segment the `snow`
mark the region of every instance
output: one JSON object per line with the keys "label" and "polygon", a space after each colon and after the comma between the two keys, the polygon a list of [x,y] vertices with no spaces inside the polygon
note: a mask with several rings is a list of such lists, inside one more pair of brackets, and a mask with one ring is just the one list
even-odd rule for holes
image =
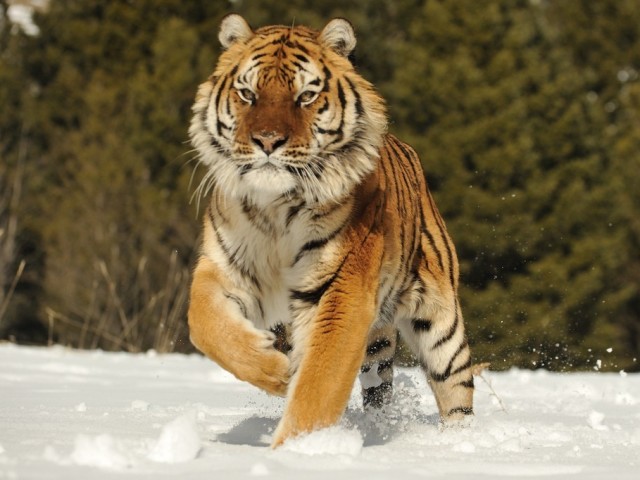
{"label": "snow", "polygon": [[[21,28],[27,35],[34,36],[39,34],[39,29],[33,21],[33,16],[34,10],[33,6],[18,4],[10,4],[6,13],[10,21]],[[42,2],[34,2],[38,4]]]}
{"label": "snow", "polygon": [[[82,479],[133,478],[246,479],[260,477],[284,479],[304,478],[337,480],[363,478],[516,478],[637,479],[640,466],[640,374],[595,372],[564,374],[535,371],[512,370],[500,373],[486,372],[476,380],[475,416],[466,427],[444,428],[439,425],[434,400],[419,370],[403,369],[396,372],[394,398],[384,413],[365,413],[360,406],[359,383],[354,388],[347,412],[339,425],[290,440],[274,451],[268,445],[285,403],[241,382],[201,356],[114,353],[69,350],[61,347],[39,348],[0,344],[0,479]],[[365,375],[364,383],[377,380]]]}
{"label": "snow", "polygon": [[288,440],[282,447],[283,450],[308,455],[344,455],[354,457],[361,453],[363,445],[363,437],[357,430],[345,428],[341,426],[334,426],[292,439]]}
{"label": "snow", "polygon": [[201,442],[197,428],[195,412],[180,416],[173,420],[162,428],[160,436],[147,458],[157,462],[172,463],[185,462],[193,460],[196,458],[201,448]]}

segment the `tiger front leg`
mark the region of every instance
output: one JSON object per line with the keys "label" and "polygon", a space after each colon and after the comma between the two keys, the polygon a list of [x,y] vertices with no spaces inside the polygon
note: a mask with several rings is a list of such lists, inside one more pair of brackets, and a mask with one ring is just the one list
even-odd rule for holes
{"label": "tiger front leg", "polygon": [[[381,254],[378,239],[373,235],[358,253],[349,253],[338,275],[331,280],[331,284],[318,301],[313,319],[307,324],[298,327],[294,334],[293,358],[298,359],[296,372],[291,381],[284,414],[273,437],[272,447],[276,447],[296,436],[333,425],[339,421],[346,408],[355,379],[365,358],[368,334],[375,316],[375,305]],[[312,296],[303,294],[307,302]]]}
{"label": "tiger front leg", "polygon": [[211,260],[203,255],[195,269],[191,289],[188,317],[191,341],[200,351],[241,380],[246,381],[274,395],[285,396],[290,378],[290,363],[288,357],[274,347],[275,335],[271,332],[257,329],[242,314],[241,309],[237,302],[225,292],[220,280],[220,274]]}

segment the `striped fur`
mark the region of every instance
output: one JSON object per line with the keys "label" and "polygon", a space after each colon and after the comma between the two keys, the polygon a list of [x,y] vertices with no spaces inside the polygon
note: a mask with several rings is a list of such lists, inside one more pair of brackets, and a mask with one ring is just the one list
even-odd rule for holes
{"label": "striped fur", "polygon": [[434,393],[443,421],[456,420],[472,413],[473,384],[470,355],[457,296],[458,266],[454,248],[424,180],[419,160],[412,148],[386,133],[385,105],[371,85],[356,73],[348,59],[356,43],[350,24],[342,19],[332,20],[320,33],[304,27],[265,27],[254,32],[238,14],[224,18],[219,36],[224,50],[213,75],[199,88],[189,134],[207,172],[197,194],[210,197],[204,219],[202,253],[193,275],[189,313],[190,336],[195,347],[235,375],[273,394],[287,396],[285,412],[272,441],[275,446],[300,433],[334,424],[342,415],[359,370],[371,381],[363,382],[363,400],[366,408],[380,407],[391,398],[394,353],[398,331],[419,358]]}

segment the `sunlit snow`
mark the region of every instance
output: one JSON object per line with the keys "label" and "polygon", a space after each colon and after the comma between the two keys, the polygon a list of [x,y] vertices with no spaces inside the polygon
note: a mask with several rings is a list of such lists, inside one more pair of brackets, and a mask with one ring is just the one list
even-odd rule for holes
{"label": "sunlit snow", "polygon": [[0,343],[0,479],[62,478],[67,479],[144,478],[235,479],[262,477],[297,479],[479,478],[526,478],[637,479],[640,463],[640,375],[593,372],[568,374],[515,370],[502,373],[486,372],[476,380],[475,417],[467,428],[442,428],[438,423],[436,404],[419,370],[401,369],[396,373],[394,398],[383,415],[362,412],[358,382],[355,386],[347,411],[340,425],[289,441],[275,451],[268,446],[284,406],[284,399],[273,398],[238,380],[201,356],[111,353],[54,348],[31,348]]}

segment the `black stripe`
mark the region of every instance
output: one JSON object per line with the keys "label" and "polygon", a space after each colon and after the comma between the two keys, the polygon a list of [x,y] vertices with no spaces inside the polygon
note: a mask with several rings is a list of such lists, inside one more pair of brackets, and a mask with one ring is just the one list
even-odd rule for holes
{"label": "black stripe", "polygon": [[[396,201],[401,218],[406,219],[408,218],[406,206],[412,204],[412,198],[406,198],[414,192],[414,190],[406,178],[406,173],[398,156],[396,156],[396,161],[391,164],[391,167],[393,171],[393,177],[395,180],[395,191]],[[405,252],[407,248],[406,242],[407,234],[407,229],[414,227],[414,222],[400,222],[400,261],[404,266]]]}
{"label": "black stripe", "polygon": [[433,236],[429,230],[426,224],[426,219],[423,219],[422,234],[426,235],[428,242],[431,247],[431,250],[435,252],[437,257],[439,266],[441,270],[445,270],[444,269],[443,259],[440,250],[436,247],[435,241]]}
{"label": "black stripe", "polygon": [[257,207],[253,204],[250,201],[246,196],[241,199],[242,212],[246,215],[247,219],[261,231],[267,235],[272,235],[276,229],[274,225],[271,223],[271,219],[266,215]]}
{"label": "black stripe", "polygon": [[282,30],[284,27],[280,25],[274,25],[270,26],[260,27],[258,34],[261,36],[259,37],[266,38],[269,34],[270,36],[273,32]]}
{"label": "black stripe", "polygon": [[391,346],[390,340],[386,338],[381,338],[376,340],[366,348],[366,353],[369,357],[376,354],[382,350]]}
{"label": "black stripe", "polygon": [[450,375],[455,375],[469,368],[472,364],[471,359],[469,359],[463,364],[451,372]]}
{"label": "black stripe", "polygon": [[434,372],[430,372],[430,375],[431,379],[439,383],[441,383],[445,381],[449,378],[449,373],[450,372],[446,371],[442,374],[439,374]]}
{"label": "black stripe", "polygon": [[457,384],[460,386],[467,388],[474,388],[474,380],[472,376],[470,380],[463,381]]}
{"label": "black stripe", "polygon": [[219,244],[228,261],[229,265],[237,269],[243,277],[248,278],[260,291],[260,285],[257,277],[239,262],[239,252],[243,245],[241,245],[233,252],[230,251],[219,231],[215,221],[214,213],[209,208],[208,213],[214,232],[215,233]]}
{"label": "black stripe", "polygon": [[[433,235],[430,230],[430,225],[427,220],[424,208],[420,208],[421,214],[422,226],[421,231],[426,236],[432,251],[436,253],[437,258],[440,269],[444,270],[443,256],[437,246]],[[389,142],[399,148],[405,157],[412,160],[408,162],[415,177],[419,174],[424,175],[422,170],[419,172],[415,170],[415,163],[420,163],[415,152],[392,135]],[[429,201],[429,205],[435,219],[444,243],[448,253],[450,270],[450,279],[453,280],[453,274],[451,262],[451,251],[443,232],[444,227],[440,222],[437,210],[428,191],[421,189],[420,194],[425,195]],[[414,184],[418,182],[410,182]]]}
{"label": "black stripe", "polygon": [[337,89],[338,97],[340,104],[341,108],[344,110],[346,107],[346,99],[344,90],[341,82],[338,79],[337,85]]}
{"label": "black stripe", "polygon": [[430,372],[430,377],[435,381],[440,383],[445,381],[451,376],[459,373],[469,368],[472,364],[470,359],[468,360],[462,365],[452,372],[451,370],[453,361],[456,358],[454,357],[450,362],[446,370],[441,374],[436,373],[434,372]]}
{"label": "black stripe", "polygon": [[214,101],[216,118],[218,117],[219,108],[222,96],[225,91],[227,84],[229,81],[229,77],[224,77],[219,87],[215,93],[215,97]]}
{"label": "black stripe", "polygon": [[427,197],[429,200],[433,214],[436,219],[436,223],[440,232],[440,235],[444,244],[447,253],[449,274],[451,285],[456,289],[456,284],[454,276],[453,255],[452,249],[450,243],[447,238],[446,231],[445,227],[430,194],[428,192]]}
{"label": "black stripe", "polygon": [[245,164],[241,164],[239,165],[240,175],[241,177],[248,173],[248,172],[252,170],[254,164],[248,163]]}
{"label": "black stripe", "polygon": [[370,364],[366,364],[361,367],[361,373],[365,373],[369,372],[372,366],[377,364],[377,373],[381,373],[393,367],[394,362],[394,358],[392,357],[386,360],[377,362]]}
{"label": "black stripe", "polygon": [[[328,130],[318,126],[316,126],[318,133],[327,135],[342,136],[343,134],[342,129],[341,131],[341,126],[336,129],[330,129]],[[335,143],[340,140],[334,140],[330,143]]]}
{"label": "black stripe", "polygon": [[333,275],[326,281],[314,289],[309,291],[295,290],[290,291],[290,298],[293,300],[299,300],[314,305],[318,304],[321,298],[331,285],[337,276],[337,272]]}
{"label": "black stripe", "polygon": [[323,134],[334,135],[338,137],[332,140],[329,145],[339,142],[343,139],[344,134],[343,130],[345,121],[346,99],[342,85],[339,79],[337,83],[338,92],[338,96],[340,103],[341,108],[340,117],[340,122],[337,128],[333,129],[325,129],[315,124],[318,133]]}
{"label": "black stripe", "polygon": [[300,43],[300,42],[288,40],[285,44],[287,47],[299,49],[299,50],[308,55],[310,54],[309,50]]}
{"label": "black stripe", "polygon": [[395,358],[391,358],[389,359],[378,363],[378,373],[381,373],[393,367],[394,359]]}
{"label": "black stripe", "polygon": [[323,73],[325,77],[325,84],[323,90],[324,91],[328,91],[329,89],[329,81],[332,77],[332,75],[330,71],[326,66],[327,65],[323,65]]}
{"label": "black stripe", "polygon": [[[411,170],[411,178],[414,180],[411,182],[415,189],[420,189],[419,195],[423,198],[427,191],[426,184],[426,180],[424,172],[422,168],[420,160],[416,152],[410,147],[393,136],[392,140],[400,149],[408,160],[407,164]],[[417,179],[422,178],[422,183]]]}
{"label": "black stripe", "polygon": [[327,236],[328,237],[312,240],[304,244],[301,249],[296,256],[292,265],[292,266],[296,264],[305,254],[312,250],[318,249],[322,247],[334,238],[343,230],[345,224],[344,222],[341,226]]}
{"label": "black stripe", "polygon": [[243,316],[243,317],[247,318],[247,310],[246,306],[242,300],[237,296],[233,294],[226,292],[225,291],[224,295],[226,298],[236,303],[240,309]]}
{"label": "black stripe", "polygon": [[458,328],[459,322],[459,315],[457,309],[455,314],[454,321],[449,330],[446,334],[435,343],[431,349],[433,350],[441,346],[451,340],[455,334]]}
{"label": "black stripe", "polygon": [[263,319],[265,318],[265,314],[263,305],[261,300],[259,299],[257,299],[258,311],[259,309],[260,314],[260,318]]}
{"label": "black stripe", "polygon": [[229,126],[223,122],[218,118],[216,120],[216,126],[217,132],[219,136],[223,136],[222,131],[223,129],[228,130],[232,129]]}
{"label": "black stripe", "polygon": [[[278,38],[276,39],[271,41],[264,45],[273,45],[282,44],[287,40],[288,34],[283,34]],[[264,47],[259,47],[262,48]]]}
{"label": "black stripe", "polygon": [[[404,206],[404,203],[401,198],[401,186],[398,177],[397,168],[400,162],[398,161],[399,157],[398,152],[394,151],[388,143],[387,149],[394,156],[390,155],[388,156],[397,160],[395,161],[382,163],[385,176],[389,181],[394,180],[393,185],[393,195],[395,196],[400,215],[403,220],[407,218]],[[403,269],[405,262],[405,254],[406,222],[402,220],[399,225],[400,229],[399,235],[400,239],[400,250],[399,269]],[[386,168],[388,163],[391,173],[388,173]],[[406,191],[410,191],[408,186]]]}
{"label": "black stripe", "polygon": [[355,97],[356,98],[355,107],[357,115],[360,117],[363,115],[364,111],[362,100],[357,88],[353,82],[347,77],[345,77],[346,80],[350,86]]}
{"label": "black stripe", "polygon": [[292,265],[292,266],[296,264],[306,253],[312,250],[318,249],[322,247],[327,244],[330,240],[337,233],[336,231],[334,235],[333,233],[330,237],[318,239],[310,241],[303,245],[303,246],[296,256]]}
{"label": "black stripe", "polygon": [[327,217],[343,207],[348,204],[335,202],[330,208],[321,210],[320,212],[316,213],[313,214],[312,219],[314,222]]}
{"label": "black stripe", "polygon": [[431,329],[432,323],[430,320],[426,319],[415,319],[411,321],[414,332],[418,333],[427,332]]}
{"label": "black stripe", "polygon": [[305,205],[305,202],[300,202],[302,203],[290,207],[286,217],[285,226],[289,228],[290,224],[300,211]]}
{"label": "black stripe", "polygon": [[[293,300],[299,300],[314,304],[318,304],[326,291],[327,291],[338,276],[349,257],[353,252],[352,250],[343,258],[340,264],[331,277],[313,290],[309,291],[291,290],[290,293],[290,298]],[[363,237],[360,244],[361,247],[367,240],[373,229],[373,225],[371,225],[368,232]],[[380,203],[376,203],[376,215],[380,211],[382,207]],[[354,247],[357,248],[358,244]]]}
{"label": "black stripe", "polygon": [[462,413],[466,415],[473,415],[473,408],[469,407],[456,407],[452,409],[448,412],[447,416],[451,416],[453,414],[458,413]]}
{"label": "black stripe", "polygon": [[[292,65],[293,65],[301,71],[309,73],[307,69],[305,69],[302,63],[293,60],[291,61]],[[297,72],[293,70],[287,69],[295,75]]]}
{"label": "black stripe", "polygon": [[218,152],[222,151],[222,146],[215,138],[211,132],[208,132],[209,134],[210,145],[215,148]]}
{"label": "black stripe", "polygon": [[327,98],[325,96],[324,100],[324,104],[318,109],[317,113],[320,114],[324,113],[329,107],[329,103]]}

